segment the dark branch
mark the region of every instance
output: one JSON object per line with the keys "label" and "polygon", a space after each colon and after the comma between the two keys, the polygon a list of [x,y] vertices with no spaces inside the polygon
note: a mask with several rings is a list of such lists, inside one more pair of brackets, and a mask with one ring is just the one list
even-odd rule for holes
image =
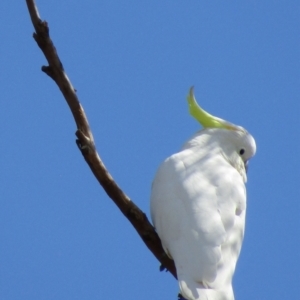
{"label": "dark branch", "polygon": [[155,230],[147,218],[146,214],[142,212],[118,186],[104,165],[97,152],[90,127],[84,111],[80,103],[75,90],[65,72],[54,45],[49,34],[49,28],[47,22],[41,20],[36,6],[34,0],[26,0],[27,5],[33,25],[35,29],[33,36],[35,40],[47,59],[49,66],[42,66],[42,71],[52,78],[58,86],[69,106],[77,126],[76,136],[78,138],[76,142],[85,160],[96,178],[107,194],[114,202],[125,216],[131,223],[134,227],[148,248],[166,269],[176,278],[176,271],[174,263],[165,253],[162,247],[161,242]]}

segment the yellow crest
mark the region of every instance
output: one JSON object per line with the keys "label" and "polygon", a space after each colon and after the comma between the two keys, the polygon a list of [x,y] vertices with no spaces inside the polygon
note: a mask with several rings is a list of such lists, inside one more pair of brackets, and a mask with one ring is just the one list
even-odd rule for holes
{"label": "yellow crest", "polygon": [[231,130],[241,130],[242,128],[217,117],[214,116],[210,114],[201,108],[197,102],[194,96],[194,87],[192,86],[187,97],[187,98],[189,109],[190,114],[205,128],[221,128]]}

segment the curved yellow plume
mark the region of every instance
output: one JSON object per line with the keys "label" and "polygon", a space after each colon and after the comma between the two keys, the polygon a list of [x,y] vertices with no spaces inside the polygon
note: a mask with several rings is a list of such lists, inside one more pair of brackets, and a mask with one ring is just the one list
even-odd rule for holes
{"label": "curved yellow plume", "polygon": [[193,85],[190,89],[187,99],[189,107],[189,111],[192,116],[205,128],[220,128],[232,130],[239,130],[242,128],[217,117],[214,116],[210,114],[201,108],[198,104],[194,96],[194,89]]}

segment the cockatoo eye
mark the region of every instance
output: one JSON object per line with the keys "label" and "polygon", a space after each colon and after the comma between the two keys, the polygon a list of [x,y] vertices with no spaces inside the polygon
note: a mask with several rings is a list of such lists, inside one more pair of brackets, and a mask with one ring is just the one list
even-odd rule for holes
{"label": "cockatoo eye", "polygon": [[241,149],[239,152],[240,155],[243,155],[245,153],[245,149]]}

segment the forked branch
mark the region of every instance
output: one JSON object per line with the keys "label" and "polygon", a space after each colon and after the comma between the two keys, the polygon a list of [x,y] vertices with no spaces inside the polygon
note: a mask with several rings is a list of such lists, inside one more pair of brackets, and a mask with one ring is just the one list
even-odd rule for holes
{"label": "forked branch", "polygon": [[42,71],[52,78],[58,86],[69,106],[75,120],[77,128],[76,134],[77,138],[76,142],[85,160],[96,178],[107,194],[118,207],[124,215],[131,223],[134,227],[148,248],[166,269],[176,278],[176,271],[174,263],[165,253],[162,247],[161,242],[154,228],[149,221],[147,217],[121,189],[116,183],[104,165],[96,150],[94,141],[87,118],[76,94],[76,91],[68,78],[49,34],[49,28],[47,22],[41,20],[34,0],[26,0],[27,5],[31,20],[35,29],[33,36],[38,45],[44,54],[48,62],[48,66],[43,66]]}

